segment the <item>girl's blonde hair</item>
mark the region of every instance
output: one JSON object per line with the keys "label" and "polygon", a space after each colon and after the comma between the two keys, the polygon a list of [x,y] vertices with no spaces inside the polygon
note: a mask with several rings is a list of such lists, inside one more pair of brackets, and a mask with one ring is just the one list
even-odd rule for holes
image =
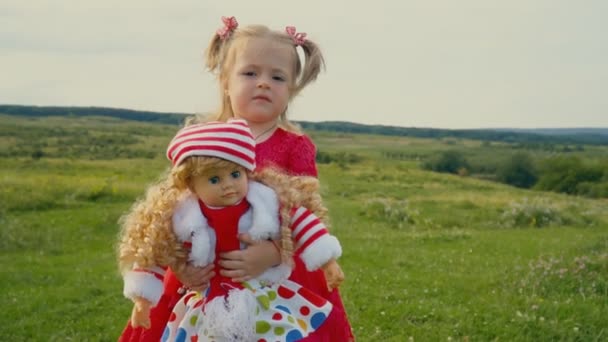
{"label": "girl's blonde hair", "polygon": [[[209,71],[217,74],[220,85],[220,95],[222,99],[219,110],[211,116],[211,120],[226,121],[234,116],[228,95],[224,91],[228,80],[229,74],[235,64],[237,52],[243,49],[252,38],[260,38],[269,39],[276,43],[283,44],[292,48],[293,64],[290,88],[290,101],[310,83],[315,80],[325,64],[322,54],[317,44],[308,39],[301,45],[305,62],[302,64],[294,40],[286,32],[274,31],[263,25],[250,25],[233,31],[225,40],[218,35],[214,35],[206,51],[206,66]],[[299,128],[289,121],[286,115],[287,108],[279,117],[279,125],[285,129],[298,133],[300,132]],[[198,121],[210,120],[199,117]]]}
{"label": "girl's blonde hair", "polygon": [[[119,267],[121,272],[132,270],[134,266],[146,268],[157,266],[168,266],[180,272],[187,263],[188,252],[178,240],[173,230],[172,216],[178,202],[191,192],[194,178],[212,168],[222,168],[237,165],[229,161],[212,157],[193,156],[186,159],[179,165],[173,168],[157,183],[149,187],[144,197],[136,202],[127,214],[120,219],[121,229],[118,248]],[[274,189],[281,204],[280,216],[281,220],[281,259],[291,266],[294,248],[290,226],[290,209],[301,206],[308,208],[327,224],[327,210],[323,205],[319,191],[319,181],[313,177],[290,176],[267,167],[262,171],[249,174],[249,179],[262,183]]]}

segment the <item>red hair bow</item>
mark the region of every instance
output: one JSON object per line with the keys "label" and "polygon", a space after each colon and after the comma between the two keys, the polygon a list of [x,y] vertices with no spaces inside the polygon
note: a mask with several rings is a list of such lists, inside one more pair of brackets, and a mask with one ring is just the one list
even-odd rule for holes
{"label": "red hair bow", "polygon": [[287,26],[285,29],[286,33],[291,37],[295,45],[301,46],[302,45],[306,42],[306,33],[302,32],[296,32],[296,28],[293,26]]}
{"label": "red hair bow", "polygon": [[228,17],[226,17],[222,16],[221,19],[224,25],[224,26],[219,29],[216,31],[219,37],[223,40],[227,39],[234,30],[238,27],[238,23],[234,16]]}

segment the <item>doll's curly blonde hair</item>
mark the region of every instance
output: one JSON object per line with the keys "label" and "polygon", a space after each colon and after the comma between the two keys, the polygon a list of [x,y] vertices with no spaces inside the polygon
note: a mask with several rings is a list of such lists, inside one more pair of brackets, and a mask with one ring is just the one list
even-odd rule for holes
{"label": "doll's curly blonde hair", "polygon": [[[144,197],[138,200],[120,220],[121,228],[118,247],[118,258],[120,272],[130,271],[134,266],[146,268],[157,266],[168,266],[179,272],[187,264],[188,252],[178,240],[172,226],[172,216],[178,202],[191,191],[194,178],[202,174],[211,168],[224,168],[236,165],[229,161],[213,157],[192,156],[187,158],[180,164],[167,171],[159,181],[149,187]],[[316,178],[305,176],[289,176],[275,169],[267,168],[261,171],[249,174],[249,179],[270,186],[276,193],[280,201],[281,235],[281,258],[284,264],[292,265],[294,246],[290,226],[291,208],[304,207],[312,211],[328,226],[327,217],[327,210],[323,205],[319,190],[319,183]]]}

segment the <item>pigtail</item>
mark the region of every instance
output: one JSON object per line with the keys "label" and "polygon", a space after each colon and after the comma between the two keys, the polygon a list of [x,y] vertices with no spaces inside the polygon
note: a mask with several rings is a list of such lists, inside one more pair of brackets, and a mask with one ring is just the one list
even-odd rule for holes
{"label": "pigtail", "polygon": [[310,40],[307,39],[300,45],[304,53],[304,65],[301,71],[301,74],[295,86],[293,94],[295,96],[309,84],[315,80],[321,71],[321,70],[325,68],[325,62],[319,46]]}
{"label": "pigtail", "polygon": [[187,181],[174,169],[158,183],[149,187],[144,197],[138,200],[120,220],[121,229],[118,247],[118,260],[120,272],[130,271],[135,266],[145,268],[156,266],[168,266],[179,270],[184,266],[187,260],[187,252],[178,241],[172,226],[172,215],[177,204],[187,187]]}
{"label": "pigtail", "polygon": [[214,34],[206,50],[205,57],[205,63],[206,67],[210,72],[214,73],[219,71],[221,66],[222,60],[222,50],[224,42],[218,34]]}

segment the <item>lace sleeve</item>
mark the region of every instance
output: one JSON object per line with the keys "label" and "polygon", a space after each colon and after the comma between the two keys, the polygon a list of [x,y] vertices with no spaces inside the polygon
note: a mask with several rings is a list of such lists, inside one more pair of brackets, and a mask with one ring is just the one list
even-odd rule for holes
{"label": "lace sleeve", "polygon": [[316,147],[310,138],[304,134],[295,139],[290,158],[290,168],[289,172],[294,175],[301,175],[318,177],[318,174],[316,164]]}

